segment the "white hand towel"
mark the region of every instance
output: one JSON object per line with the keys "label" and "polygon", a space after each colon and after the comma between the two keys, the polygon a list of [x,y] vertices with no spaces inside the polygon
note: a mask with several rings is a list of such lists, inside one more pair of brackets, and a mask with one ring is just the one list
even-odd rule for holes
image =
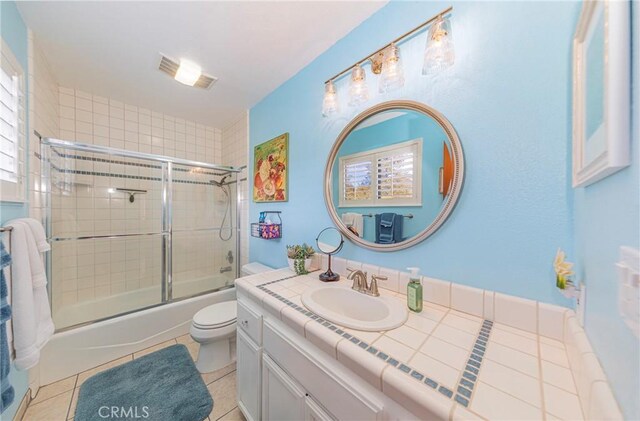
{"label": "white hand towel", "polygon": [[11,251],[13,262],[11,266],[12,300],[13,347],[15,351],[15,364],[16,368],[23,370],[33,367],[38,362],[40,355],[40,350],[47,342],[55,330],[51,317],[47,291],[46,287],[47,283],[43,262],[30,224],[21,220],[15,220],[8,223],[13,229],[11,237]]}
{"label": "white hand towel", "polygon": [[20,220],[20,221],[28,224],[31,230],[35,240],[38,249],[40,253],[51,250],[50,244],[46,241],[46,234],[42,225],[40,222],[33,218],[24,218]]}
{"label": "white hand towel", "polygon": [[364,219],[362,214],[350,212],[345,212],[347,213],[342,214],[341,219],[349,229],[357,235],[362,238],[364,235]]}

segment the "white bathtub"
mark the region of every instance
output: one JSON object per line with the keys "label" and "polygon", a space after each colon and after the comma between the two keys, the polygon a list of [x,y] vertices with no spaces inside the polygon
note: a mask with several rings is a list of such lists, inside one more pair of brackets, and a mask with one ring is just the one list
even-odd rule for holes
{"label": "white bathtub", "polygon": [[[161,294],[161,285],[154,285],[104,297],[86,300],[57,308],[54,304],[53,319],[57,331],[65,330],[70,327],[83,324],[89,321],[102,320],[114,315],[128,313],[136,310],[154,306],[160,304]],[[173,281],[173,297],[177,298],[194,296],[203,291],[217,290],[233,284],[233,278],[225,275],[207,276],[199,276],[195,274],[188,281]]]}
{"label": "white bathtub", "polygon": [[45,385],[170,339],[188,333],[192,317],[197,311],[211,304],[235,299],[235,288],[229,288],[221,291],[162,305],[156,307],[65,331],[60,333],[56,333],[42,351],[39,367],[40,384]]}

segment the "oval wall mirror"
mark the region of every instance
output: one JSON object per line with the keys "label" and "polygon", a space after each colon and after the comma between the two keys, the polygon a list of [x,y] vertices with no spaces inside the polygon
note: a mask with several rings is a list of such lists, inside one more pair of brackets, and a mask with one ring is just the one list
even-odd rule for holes
{"label": "oval wall mirror", "polygon": [[365,111],[352,120],[339,135],[330,153],[325,170],[325,201],[333,222],[348,239],[364,247],[379,251],[393,251],[413,246],[430,236],[444,223],[453,210],[462,189],[464,174],[464,159],[461,143],[452,125],[441,113],[426,105],[411,101],[389,101],[375,106]]}

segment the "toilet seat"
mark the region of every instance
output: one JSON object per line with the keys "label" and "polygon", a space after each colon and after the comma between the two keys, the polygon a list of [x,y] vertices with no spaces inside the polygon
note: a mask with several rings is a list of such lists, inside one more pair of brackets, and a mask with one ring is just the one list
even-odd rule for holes
{"label": "toilet seat", "polygon": [[224,328],[224,327],[229,326],[236,322],[237,318],[237,309],[236,300],[217,303],[206,307],[196,313],[193,318],[193,326],[199,329],[208,330]]}

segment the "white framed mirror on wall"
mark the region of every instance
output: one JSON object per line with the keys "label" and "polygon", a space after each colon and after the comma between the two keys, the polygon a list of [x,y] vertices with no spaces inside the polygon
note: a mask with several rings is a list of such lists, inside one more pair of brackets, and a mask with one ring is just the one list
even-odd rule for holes
{"label": "white framed mirror on wall", "polygon": [[426,105],[411,101],[389,101],[374,106],[354,118],[341,132],[331,150],[325,169],[324,186],[325,202],[333,222],[352,242],[369,249],[380,251],[393,251],[413,246],[430,236],[444,223],[454,208],[462,189],[464,174],[464,159],[461,143],[452,125],[441,113]]}
{"label": "white framed mirror on wall", "polygon": [[584,1],[573,41],[573,187],[583,187],[594,183],[630,165],[630,94],[631,79],[630,48],[631,44],[630,5],[627,1],[598,1]]}

